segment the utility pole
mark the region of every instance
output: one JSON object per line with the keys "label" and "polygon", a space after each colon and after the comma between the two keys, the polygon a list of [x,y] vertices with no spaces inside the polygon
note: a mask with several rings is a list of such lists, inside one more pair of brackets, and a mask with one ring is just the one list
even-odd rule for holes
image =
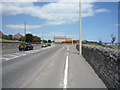
{"label": "utility pole", "polygon": [[43,42],[43,35],[44,33],[42,31],[42,44]]}
{"label": "utility pole", "polygon": [[72,40],[72,46],[74,44],[73,41],[73,37]]}
{"label": "utility pole", "polygon": [[79,54],[82,55],[82,2],[83,1],[79,0],[79,10],[80,18],[79,16],[80,20],[80,30],[79,33],[80,31],[79,40]]}
{"label": "utility pole", "polygon": [[[24,37],[26,34],[26,21],[25,19],[24,31]],[[26,38],[25,36],[25,40],[26,42]]]}

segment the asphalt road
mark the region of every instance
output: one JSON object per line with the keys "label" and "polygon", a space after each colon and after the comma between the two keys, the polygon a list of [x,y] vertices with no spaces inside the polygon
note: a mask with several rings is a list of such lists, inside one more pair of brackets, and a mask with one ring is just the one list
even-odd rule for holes
{"label": "asphalt road", "polygon": [[2,87],[5,88],[104,88],[106,87],[99,77],[96,75],[94,71],[91,67],[85,60],[82,56],[78,55],[78,53],[76,49],[72,47],[63,45],[53,45],[53,46],[45,48],[41,48],[34,50],[22,52],[12,53],[3,55],[2,68]]}

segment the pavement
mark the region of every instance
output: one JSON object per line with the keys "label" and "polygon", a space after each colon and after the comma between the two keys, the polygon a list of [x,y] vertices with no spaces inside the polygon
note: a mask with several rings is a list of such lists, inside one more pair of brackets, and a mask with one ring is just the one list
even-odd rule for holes
{"label": "pavement", "polygon": [[106,88],[105,84],[102,81],[94,71],[92,68],[86,61],[83,57],[79,55],[77,50],[71,46],[61,45],[57,44],[59,45],[53,45],[49,47],[43,48],[38,48],[34,50],[22,52],[18,52],[6,54],[5,53],[2,57],[2,87],[5,88]]}

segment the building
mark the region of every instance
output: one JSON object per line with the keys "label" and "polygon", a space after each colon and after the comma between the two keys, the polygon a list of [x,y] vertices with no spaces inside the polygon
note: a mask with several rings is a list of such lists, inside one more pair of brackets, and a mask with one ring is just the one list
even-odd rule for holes
{"label": "building", "polygon": [[13,34],[13,39],[19,39],[24,36],[19,33],[14,35]]}
{"label": "building", "polygon": [[55,35],[54,40],[54,42],[57,43],[61,43],[66,41],[66,37],[56,37]]}
{"label": "building", "polygon": [[4,35],[3,34],[0,30],[0,36]]}
{"label": "building", "polygon": [[72,38],[66,38],[66,42],[72,42]]}

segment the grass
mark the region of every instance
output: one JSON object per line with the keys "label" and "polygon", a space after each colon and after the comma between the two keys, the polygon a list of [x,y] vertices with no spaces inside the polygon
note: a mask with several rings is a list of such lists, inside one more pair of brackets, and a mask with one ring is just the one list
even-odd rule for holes
{"label": "grass", "polygon": [[105,45],[95,42],[83,42],[83,44],[87,44],[92,45],[100,46],[108,48],[116,49],[120,50],[120,46],[118,45]]}
{"label": "grass", "polygon": [[[83,40],[82,44],[86,44],[98,46],[106,47],[106,48],[119,49],[120,51],[120,46],[118,45],[105,45],[95,42],[84,42]],[[73,44],[69,44],[67,45],[75,47],[76,45],[77,44],[71,45]]]}

